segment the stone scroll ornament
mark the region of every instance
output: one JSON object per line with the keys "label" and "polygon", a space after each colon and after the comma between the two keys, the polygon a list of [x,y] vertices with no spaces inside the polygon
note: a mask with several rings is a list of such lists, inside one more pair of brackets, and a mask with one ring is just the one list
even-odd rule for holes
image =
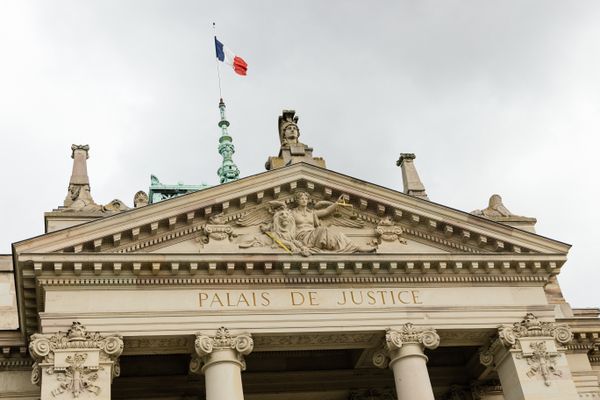
{"label": "stone scroll ornament", "polygon": [[526,360],[529,368],[525,374],[530,378],[541,375],[546,386],[551,386],[551,376],[562,376],[562,372],[557,367],[556,359],[559,355],[555,344],[566,345],[573,339],[573,335],[569,327],[565,324],[539,321],[533,313],[528,313],[523,320],[512,325],[499,326],[498,331],[498,338],[480,352],[480,362],[486,366],[494,366],[494,354],[502,347],[516,354],[517,358]]}
{"label": "stone scroll ornament", "polygon": [[[32,335],[29,347],[29,351],[34,361],[31,380],[35,385],[40,385],[43,379],[54,378],[49,385],[53,385],[50,393],[54,396],[64,393],[69,393],[75,398],[88,394],[99,395],[102,389],[98,373],[106,366],[111,366],[110,379],[119,376],[120,372],[118,358],[123,350],[123,341],[121,336],[116,334],[103,337],[99,332],[88,332],[80,322],[74,322],[66,333],[60,332],[54,335],[36,334]],[[46,374],[47,378],[43,378],[42,374]]]}
{"label": "stone scroll ornament", "polygon": [[[352,209],[351,205],[345,203],[342,196],[337,202],[321,201],[315,202],[308,193],[300,191],[296,193],[293,199],[295,206],[291,208],[283,201],[270,201],[267,207],[260,207],[244,215],[236,221],[239,226],[249,226],[258,225],[262,234],[244,238],[239,244],[241,248],[268,246],[279,248],[290,254],[300,254],[304,256],[322,252],[345,253],[368,252],[375,252],[377,247],[369,244],[361,245],[355,243],[342,233],[334,231],[330,226],[324,226],[320,221],[325,218],[330,225],[354,228],[364,228],[364,223]],[[309,206],[314,203],[314,207]]]}
{"label": "stone scroll ornament", "polygon": [[375,229],[375,232],[378,239],[378,243],[385,242],[398,242],[402,244],[407,244],[407,241],[403,237],[403,231],[401,227],[394,224],[390,216],[386,216],[379,221]]}
{"label": "stone scroll ornament", "polygon": [[440,338],[435,329],[427,327],[416,327],[411,323],[406,323],[398,329],[388,329],[385,336],[384,349],[375,352],[372,359],[374,365],[380,368],[387,368],[390,361],[390,354],[401,349],[404,344],[418,344],[425,348],[432,350],[437,348],[440,343]]}
{"label": "stone scroll ornament", "polygon": [[233,350],[236,358],[234,361],[238,363],[243,371],[246,367],[244,357],[252,352],[254,346],[254,342],[250,334],[246,333],[233,336],[226,327],[222,327],[217,330],[215,336],[209,336],[202,333],[197,334],[194,344],[194,346],[197,357],[192,357],[190,365],[190,371],[194,373],[200,373],[204,367],[210,364],[210,356],[215,352],[222,350]]}

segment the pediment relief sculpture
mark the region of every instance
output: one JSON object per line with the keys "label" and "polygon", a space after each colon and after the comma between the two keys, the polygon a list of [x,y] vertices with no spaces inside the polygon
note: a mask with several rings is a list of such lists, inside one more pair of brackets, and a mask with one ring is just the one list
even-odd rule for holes
{"label": "pediment relief sculpture", "polygon": [[202,243],[207,244],[212,240],[220,241],[228,239],[230,242],[239,235],[234,232],[234,228],[232,226],[228,225],[226,219],[222,213],[209,217],[208,223],[201,226],[202,235],[199,239]]}
{"label": "pediment relief sculpture", "polygon": [[[300,191],[296,193],[293,199],[295,207],[289,207],[285,201],[270,201],[267,207],[259,208],[242,216],[235,222],[240,226],[258,226],[260,231],[259,235],[248,234],[243,236],[239,244],[240,248],[260,247],[267,246],[278,247],[290,254],[300,254],[307,257],[311,254],[325,252],[342,253],[375,252],[377,248],[376,243],[357,243],[334,227],[362,228],[366,225],[352,210],[352,206],[345,203],[342,196],[336,202],[322,201],[314,202],[308,193]],[[311,207],[311,202],[316,204]]]}

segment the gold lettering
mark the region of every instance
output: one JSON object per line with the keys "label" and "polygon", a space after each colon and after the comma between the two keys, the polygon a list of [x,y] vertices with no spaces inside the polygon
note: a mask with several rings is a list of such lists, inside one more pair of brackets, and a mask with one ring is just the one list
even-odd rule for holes
{"label": "gold lettering", "polygon": [[221,307],[225,306],[219,297],[217,293],[216,292],[213,296],[210,306],[212,307],[215,302],[218,302]]}
{"label": "gold lettering", "polygon": [[262,300],[261,305],[267,307],[265,306],[269,306],[271,304],[270,297],[269,299],[270,293],[268,292],[261,292],[261,296]]}
{"label": "gold lettering", "polygon": [[343,302],[338,301],[337,304],[340,305],[345,305],[347,301],[346,296],[346,292],[344,291],[342,291],[342,294]]}
{"label": "gold lettering", "polygon": [[360,301],[355,300],[354,295],[354,291],[350,291],[351,297],[352,302],[357,305],[362,304],[363,300],[363,296],[362,291],[358,292],[360,293]]}
{"label": "gold lettering", "polygon": [[407,291],[399,291],[398,294],[398,300],[403,304],[409,304],[411,303],[410,298],[408,301],[404,301],[402,298],[402,295],[405,294],[409,296],[410,296],[410,293]]}
{"label": "gold lettering", "polygon": [[367,291],[368,303],[368,304],[373,305],[377,302],[373,291]]}
{"label": "gold lettering", "polygon": [[[291,293],[290,291],[291,297],[291,301],[293,306],[295,306],[302,305],[304,302],[304,295],[300,292],[292,291]],[[299,302],[296,301],[297,297]]]}
{"label": "gold lettering", "polygon": [[208,298],[208,294],[203,292],[200,292],[199,295],[199,304],[201,308],[203,305],[203,301],[206,301]]}
{"label": "gold lettering", "polygon": [[424,304],[419,300],[420,293],[418,290],[413,290],[411,291],[414,304]]}
{"label": "gold lettering", "polygon": [[239,306],[242,302],[246,304],[246,306],[250,306],[250,305],[244,293],[240,293],[239,300],[238,298],[237,306]]}
{"label": "gold lettering", "polygon": [[[379,293],[381,297],[381,301],[384,306],[386,304],[385,297],[385,291],[381,290],[378,290],[377,293]],[[393,299],[393,296],[392,297]]]}
{"label": "gold lettering", "polygon": [[230,292],[226,292],[227,303],[227,307],[228,306],[230,307],[234,305],[231,303]]}
{"label": "gold lettering", "polygon": [[317,292],[310,291],[309,293],[308,291],[309,298],[309,302],[311,306],[317,306],[320,304],[318,303],[317,302],[317,297],[316,299],[317,293]]}

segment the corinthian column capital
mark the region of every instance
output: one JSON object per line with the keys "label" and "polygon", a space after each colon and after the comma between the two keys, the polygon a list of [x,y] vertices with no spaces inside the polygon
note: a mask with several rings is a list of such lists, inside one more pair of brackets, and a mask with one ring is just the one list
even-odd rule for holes
{"label": "corinthian column capital", "polygon": [[238,363],[243,371],[245,368],[244,356],[252,352],[254,345],[253,339],[249,333],[244,333],[236,335],[232,335],[226,327],[219,328],[213,337],[203,333],[197,333],[194,346],[197,358],[193,358],[190,367],[193,373],[204,369],[211,364],[217,362],[231,362]]}
{"label": "corinthian column capital", "polygon": [[400,349],[404,343],[419,344],[428,349],[434,349],[438,347],[440,343],[440,338],[435,329],[428,327],[416,327],[411,323],[407,323],[397,329],[388,329],[386,333],[385,343],[388,350],[391,351]]}
{"label": "corinthian column capital", "polygon": [[512,325],[503,325],[498,328],[498,337],[503,346],[510,349],[518,349],[521,347],[520,340],[527,338],[550,338],[560,345],[564,345],[568,343],[573,339],[573,335],[571,329],[565,324],[550,322],[541,322],[533,313],[528,313],[523,320]]}
{"label": "corinthian column capital", "polygon": [[499,370],[499,365],[524,364],[517,371],[522,373],[524,382],[534,381],[538,379],[542,379],[546,386],[551,386],[553,381],[560,381],[569,375],[569,369],[564,356],[564,346],[574,338],[571,329],[565,324],[550,322],[541,322],[534,314],[528,313],[523,320],[512,325],[503,325],[498,327],[498,336],[488,344],[480,349],[480,363],[489,368]]}
{"label": "corinthian column capital", "polygon": [[74,321],[69,330],[51,335],[43,334],[35,334],[30,337],[29,351],[34,361],[31,381],[35,384],[42,386],[41,395],[42,400],[52,397],[65,392],[69,392],[75,397],[87,398],[88,394],[98,396],[102,392],[101,399],[110,394],[110,385],[113,378],[119,376],[120,370],[118,359],[123,350],[123,341],[121,335],[113,334],[105,336],[97,332],[88,332],[82,324]]}
{"label": "corinthian column capital", "polygon": [[384,348],[373,355],[373,363],[378,367],[383,368],[387,367],[391,358],[395,358],[394,354],[401,350],[406,345],[417,345],[421,350],[421,355],[423,349],[427,348],[432,350],[438,347],[440,343],[440,338],[435,329],[430,327],[416,327],[411,323],[407,323],[396,329],[387,329],[384,344]]}

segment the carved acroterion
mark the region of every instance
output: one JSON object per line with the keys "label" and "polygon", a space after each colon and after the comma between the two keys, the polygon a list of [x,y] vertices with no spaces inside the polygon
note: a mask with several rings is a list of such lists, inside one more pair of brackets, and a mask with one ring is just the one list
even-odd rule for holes
{"label": "carved acroterion", "polygon": [[92,199],[89,179],[87,171],[87,160],[89,157],[89,145],[77,145],[73,144],[71,147],[72,152],[73,164],[72,174],[70,178],[67,195],[63,203],[63,207],[58,209],[61,211],[78,212],[118,212],[130,209],[121,200],[115,199],[106,205],[99,205]]}
{"label": "carved acroterion", "polygon": [[476,210],[472,211],[472,214],[490,218],[507,217],[516,216],[508,210],[504,205],[501,196],[497,194],[493,194],[489,199],[489,203],[487,208],[480,210]]}
{"label": "carved acroterion", "polygon": [[325,168],[325,161],[321,158],[312,156],[313,149],[299,141],[300,131],[298,127],[298,116],[296,116],[294,110],[283,110],[281,115],[278,119],[278,124],[279,138],[281,145],[278,157],[270,157],[265,165],[266,169],[270,170],[279,168],[299,162],[303,162]]}

